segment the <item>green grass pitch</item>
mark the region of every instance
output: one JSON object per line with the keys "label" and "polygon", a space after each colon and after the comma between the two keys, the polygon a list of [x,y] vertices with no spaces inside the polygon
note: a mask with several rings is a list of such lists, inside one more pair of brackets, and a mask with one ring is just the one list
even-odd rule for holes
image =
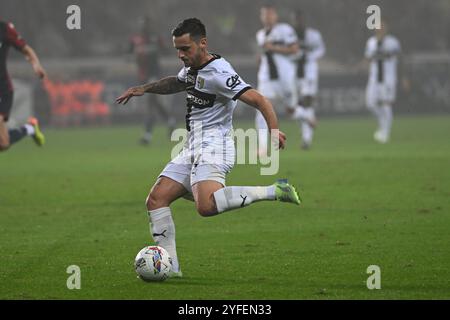
{"label": "green grass pitch", "polygon": [[[168,160],[173,143],[167,140],[165,128],[158,128],[154,145],[147,147],[137,146],[141,128],[137,126],[59,130],[47,130],[47,145],[39,150],[29,138],[0,155],[0,299],[450,299],[450,117],[446,116],[396,117],[391,144],[383,145],[373,143],[374,120],[368,118],[324,119],[317,128],[314,148],[308,152],[300,151],[297,125],[291,122],[281,124],[288,137],[288,148],[282,152],[280,170],[277,176],[260,176],[258,165],[237,165],[227,179],[227,185],[266,185],[281,177],[287,177],[300,189],[304,202],[302,206],[273,202],[260,202],[245,208],[209,218],[198,216],[192,202],[178,200],[172,207],[177,233],[178,254],[184,275],[183,279],[170,279],[162,283],[146,283],[136,278],[133,263],[136,253],[151,242],[144,200],[150,187]],[[366,285],[368,265],[378,265],[381,269],[381,290],[368,290]],[[81,290],[69,290],[66,286],[69,265],[78,265],[81,269]]]}

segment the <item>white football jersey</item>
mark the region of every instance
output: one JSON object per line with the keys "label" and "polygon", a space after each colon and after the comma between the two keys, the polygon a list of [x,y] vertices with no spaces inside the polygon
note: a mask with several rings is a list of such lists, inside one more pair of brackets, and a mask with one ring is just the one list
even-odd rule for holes
{"label": "white football jersey", "polygon": [[[278,53],[272,53],[266,52],[261,55],[261,60],[258,73],[258,81],[280,80],[291,81],[291,78],[295,76],[295,64],[293,61],[293,55],[286,55]],[[289,24],[283,23],[278,23],[271,28],[270,30],[262,29],[257,32],[256,37],[257,43],[260,48],[262,48],[266,42],[271,42],[277,45],[283,45],[288,46],[297,43],[297,36],[295,31]]]}
{"label": "white football jersey", "polygon": [[[396,84],[397,80],[397,64],[398,56],[402,50],[399,41],[393,35],[387,35],[380,41],[374,36],[368,39],[365,51],[365,57],[371,60],[369,72],[369,82],[376,82],[381,83]],[[382,56],[387,54],[389,56]]]}
{"label": "white football jersey", "polygon": [[325,52],[325,46],[321,34],[318,30],[311,28],[306,28],[303,36],[298,33],[300,49],[299,53],[296,57],[297,67],[297,78],[318,79],[318,65],[317,61],[324,56]]}
{"label": "white football jersey", "polygon": [[177,75],[178,81],[188,84],[186,89],[187,95],[186,99],[187,103],[186,128],[190,132],[195,122],[196,128],[200,123],[203,129],[208,129],[220,126],[226,130],[232,129],[232,115],[237,103],[237,100],[243,93],[251,88],[235,71],[229,62],[218,55],[213,54],[213,58],[203,65],[197,68],[191,67],[183,67]]}

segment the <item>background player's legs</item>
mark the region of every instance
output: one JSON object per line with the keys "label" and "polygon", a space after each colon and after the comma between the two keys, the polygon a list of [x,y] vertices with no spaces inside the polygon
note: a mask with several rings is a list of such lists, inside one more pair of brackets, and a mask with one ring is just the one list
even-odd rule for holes
{"label": "background player's legs", "polygon": [[176,120],[174,116],[173,115],[172,108],[173,110],[172,104],[167,102],[167,98],[168,99],[172,98],[169,96],[158,95],[154,95],[156,101],[155,106],[159,115],[163,117],[166,122],[168,131],[168,135],[170,139],[172,133],[175,128],[176,124]]}
{"label": "background player's legs", "polygon": [[374,139],[378,140],[382,129],[383,123],[383,119],[384,115],[381,108],[379,104],[378,95],[379,87],[375,84],[370,84],[367,86],[366,93],[366,103],[367,107],[372,114],[374,115],[377,120],[378,127],[374,135]]}
{"label": "background player's legs", "polygon": [[152,188],[147,198],[146,203],[148,211],[150,223],[150,230],[152,237],[156,244],[161,246],[167,250],[172,259],[173,272],[180,272],[180,269],[176,250],[175,231],[175,227],[170,208],[170,204],[177,199],[185,195],[187,192],[183,185],[167,177],[161,176]]}
{"label": "background player's legs", "polygon": [[381,105],[380,109],[381,117],[381,123],[380,125],[381,137],[384,142],[386,142],[389,140],[391,128],[392,126],[392,121],[393,117],[391,104],[388,102],[386,102]]}
{"label": "background player's legs", "polygon": [[0,151],[4,151],[7,150],[10,144],[10,140],[8,130],[3,115],[0,114]]}
{"label": "background player's legs", "polygon": [[166,121],[168,132],[169,138],[175,128],[176,124],[176,120],[172,113],[167,110],[167,107],[163,100],[165,97],[154,95],[148,95],[148,101],[144,126],[145,131],[143,136],[140,140],[140,144],[149,144],[152,139],[153,129],[156,117],[162,118]]}
{"label": "background player's legs", "polygon": [[2,94],[0,97],[0,151],[4,151],[8,149],[11,143],[10,137],[6,123],[12,107],[13,97],[13,93],[12,91],[6,94]]}
{"label": "background player's legs", "polygon": [[[9,129],[8,131],[9,135],[10,145],[12,145],[17,142],[19,141],[28,135],[27,127],[24,127],[27,125],[25,125],[19,128]],[[34,129],[30,126],[31,127],[30,129],[34,134]]]}
{"label": "background player's legs", "polygon": [[268,129],[267,124],[261,112],[257,111],[256,110],[255,124],[258,134],[258,155],[261,156],[265,156],[267,155],[268,147]]}
{"label": "background player's legs", "polygon": [[317,90],[317,81],[313,79],[308,79],[305,78],[297,80],[297,86],[299,98],[297,104],[296,108],[288,108],[288,112],[290,113],[292,118],[300,121],[301,132],[302,140],[302,149],[308,149],[312,142],[313,137],[314,129],[316,125],[316,121],[315,112],[313,108],[313,104],[314,96]]}
{"label": "background player's legs", "polygon": [[305,96],[302,101],[304,106],[303,111],[305,118],[301,119],[302,141],[302,148],[307,149],[311,146],[313,138],[315,124],[316,122],[315,112],[312,105],[313,101],[313,96]]}
{"label": "background player's legs", "polygon": [[[7,129],[6,122],[4,121],[4,117],[0,114],[0,151],[4,151],[8,149],[12,145],[23,139],[24,137],[29,136],[33,136],[33,137],[38,145],[42,145],[44,141],[36,141],[36,126],[30,123],[25,124],[18,128],[11,129]],[[42,138],[43,140],[43,135]]]}
{"label": "background player's legs", "polygon": [[380,128],[380,132],[378,142],[385,143],[389,141],[392,124],[393,117],[392,108],[393,103],[395,99],[395,85],[387,83],[384,83],[380,91],[380,99],[381,101],[379,106],[381,115]]}
{"label": "background player's legs", "polygon": [[155,100],[154,95],[148,95],[146,100],[146,111],[144,125],[144,134],[140,140],[140,143],[145,145],[150,143],[152,139],[153,128],[154,124],[154,117],[156,117],[156,112],[154,115],[152,111],[152,107],[153,105]]}
{"label": "background player's legs", "polygon": [[377,121],[377,131],[380,131],[382,126],[383,113],[382,112],[381,108],[377,105],[371,105],[373,106],[368,106],[368,108],[375,117]]}
{"label": "background player's legs", "polygon": [[316,121],[315,112],[312,106],[311,106],[313,99],[310,95],[299,101],[299,103],[295,109],[288,109],[288,112],[291,113],[291,117],[296,120],[300,121],[302,140],[302,148],[307,149],[311,145],[313,137],[314,129],[316,125]]}

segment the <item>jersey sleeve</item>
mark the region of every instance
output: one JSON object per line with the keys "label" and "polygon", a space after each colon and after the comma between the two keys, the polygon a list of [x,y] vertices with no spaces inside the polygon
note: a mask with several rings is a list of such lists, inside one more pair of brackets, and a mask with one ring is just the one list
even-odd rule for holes
{"label": "jersey sleeve", "polygon": [[233,70],[227,70],[225,71],[220,71],[216,74],[215,79],[215,90],[218,95],[234,100],[237,100],[243,93],[252,88],[249,84],[248,84]]}
{"label": "jersey sleeve", "polygon": [[292,26],[286,24],[284,28],[284,41],[286,45],[290,45],[294,44],[298,42],[298,38],[296,32]]}
{"label": "jersey sleeve", "polygon": [[264,44],[264,35],[262,31],[261,30],[256,33],[256,42],[259,47],[262,47]]}
{"label": "jersey sleeve", "polygon": [[6,28],[6,38],[9,44],[10,44],[18,50],[20,50],[24,48],[26,44],[25,40],[19,35],[14,26],[12,23],[7,23]]}
{"label": "jersey sleeve", "polygon": [[312,60],[317,60],[323,57],[326,51],[324,42],[323,41],[320,31],[316,31],[314,35],[314,44],[311,52],[308,53],[308,58]]}
{"label": "jersey sleeve", "polygon": [[394,50],[397,55],[401,53],[402,51],[401,45],[398,39],[395,38],[395,46]]}
{"label": "jersey sleeve", "polygon": [[187,68],[183,67],[179,72],[177,76],[177,80],[182,83],[186,83],[187,73]]}
{"label": "jersey sleeve", "polygon": [[374,53],[375,53],[373,49],[374,49],[371,42],[371,39],[369,39],[366,44],[365,53],[365,57],[368,59],[372,59],[374,55]]}

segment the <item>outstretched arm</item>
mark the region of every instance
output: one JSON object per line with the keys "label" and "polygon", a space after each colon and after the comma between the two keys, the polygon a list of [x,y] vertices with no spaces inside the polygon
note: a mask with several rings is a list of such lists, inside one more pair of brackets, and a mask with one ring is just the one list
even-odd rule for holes
{"label": "outstretched arm", "polygon": [[38,57],[35,52],[29,45],[25,45],[22,49],[22,52],[25,56],[27,60],[31,63],[33,70],[38,77],[42,79],[46,77],[46,73],[43,67],[42,67]]}
{"label": "outstretched arm", "polygon": [[239,98],[243,102],[259,110],[262,114],[266,122],[271,133],[273,129],[279,134],[271,138],[277,139],[279,148],[284,149],[286,142],[286,136],[283,132],[279,131],[278,122],[276,114],[272,105],[270,101],[262,95],[255,89],[250,89],[243,93]]}
{"label": "outstretched arm", "polygon": [[123,104],[127,103],[131,97],[136,96],[141,96],[146,93],[161,94],[163,95],[177,93],[185,90],[187,85],[179,81],[176,76],[170,76],[157,81],[148,83],[143,85],[129,88],[128,90],[116,99],[116,103]]}

